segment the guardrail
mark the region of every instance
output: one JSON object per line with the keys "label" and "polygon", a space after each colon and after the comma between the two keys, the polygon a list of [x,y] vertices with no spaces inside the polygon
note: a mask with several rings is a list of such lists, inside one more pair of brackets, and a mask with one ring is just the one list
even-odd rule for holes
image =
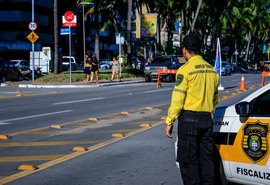
{"label": "guardrail", "polygon": [[161,74],[165,74],[163,73],[168,74],[176,74],[177,70],[178,69],[162,69],[160,67],[157,71],[158,73],[157,84],[157,88],[160,88],[161,86]]}
{"label": "guardrail", "polygon": [[262,73],[262,86],[266,85],[265,84],[265,77],[269,77],[270,76],[270,72],[264,71]]}

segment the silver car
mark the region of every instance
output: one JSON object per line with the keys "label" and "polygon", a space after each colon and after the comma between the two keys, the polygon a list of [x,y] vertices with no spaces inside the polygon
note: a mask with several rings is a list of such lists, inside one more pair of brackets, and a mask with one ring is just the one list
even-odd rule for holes
{"label": "silver car", "polygon": [[226,75],[224,76],[231,75],[232,69],[232,67],[230,63],[226,61],[223,61],[222,64],[221,75]]}

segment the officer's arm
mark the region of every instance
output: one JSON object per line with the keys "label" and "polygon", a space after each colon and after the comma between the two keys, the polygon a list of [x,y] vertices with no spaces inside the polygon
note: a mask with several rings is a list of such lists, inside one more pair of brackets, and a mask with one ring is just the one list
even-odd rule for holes
{"label": "officer's arm", "polygon": [[220,100],[219,101],[218,90],[219,77],[218,75],[216,82],[216,88],[214,93],[214,97],[213,104],[214,109],[212,113],[212,117],[214,114],[215,108],[217,104],[218,104]]}
{"label": "officer's arm", "polygon": [[171,104],[169,108],[168,113],[166,120],[166,124],[168,125],[172,125],[179,115],[184,105],[184,101],[186,96],[187,90],[187,79],[183,77],[185,76],[182,74],[177,74],[176,79],[176,83],[174,89],[172,93]]}

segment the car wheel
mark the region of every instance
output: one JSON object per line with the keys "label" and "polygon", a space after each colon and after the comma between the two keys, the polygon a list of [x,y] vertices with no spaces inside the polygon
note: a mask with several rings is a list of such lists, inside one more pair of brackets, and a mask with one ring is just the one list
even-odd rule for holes
{"label": "car wheel", "polygon": [[168,82],[172,82],[173,80],[173,76],[172,75],[168,75],[167,77],[166,75],[166,81]]}
{"label": "car wheel", "polygon": [[151,82],[151,77],[149,76],[145,76],[145,82]]}

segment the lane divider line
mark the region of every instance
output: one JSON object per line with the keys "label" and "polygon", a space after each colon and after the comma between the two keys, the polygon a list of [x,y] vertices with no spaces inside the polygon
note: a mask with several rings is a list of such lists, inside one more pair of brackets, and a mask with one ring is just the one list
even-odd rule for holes
{"label": "lane divider line", "polygon": [[45,116],[53,115],[58,114],[70,112],[74,111],[72,110],[64,110],[62,111],[54,112],[41,114],[29,116],[27,116],[16,118],[8,119],[4,120],[0,120],[0,126],[2,121],[4,123],[6,122],[15,121],[27,119],[40,117]]}
{"label": "lane divider line", "polygon": [[[10,142],[0,143],[0,147],[17,147],[34,146],[54,146],[67,145],[84,144],[94,144],[104,141],[102,140],[95,140],[91,141],[52,141],[34,142]],[[1,156],[0,158],[1,160]]]}
{"label": "lane divider line", "polygon": [[62,102],[54,103],[51,105],[58,105],[69,104],[82,102],[91,101],[105,99],[104,97],[99,97],[95,98],[85,99],[77,100]]}
{"label": "lane divider line", "polygon": [[[93,151],[104,147],[117,142],[123,139],[127,138],[145,131],[151,128],[141,128],[139,129],[134,131],[127,134],[126,137],[122,138],[114,138],[98,144],[87,148],[88,150],[84,152],[78,152],[78,151],[64,156],[49,162],[39,165],[37,170],[31,171],[23,171],[9,176],[2,179],[0,179],[0,184],[3,184],[11,182],[18,179],[32,174],[48,168],[56,165],[79,156]],[[164,124],[164,122],[162,121],[158,121],[157,123],[153,124],[153,128],[154,127]]]}
{"label": "lane divider line", "polygon": [[60,155],[44,155],[28,156],[14,156],[0,157],[0,162],[17,162],[34,161],[49,161],[54,160],[56,159],[64,156],[64,154]]}

